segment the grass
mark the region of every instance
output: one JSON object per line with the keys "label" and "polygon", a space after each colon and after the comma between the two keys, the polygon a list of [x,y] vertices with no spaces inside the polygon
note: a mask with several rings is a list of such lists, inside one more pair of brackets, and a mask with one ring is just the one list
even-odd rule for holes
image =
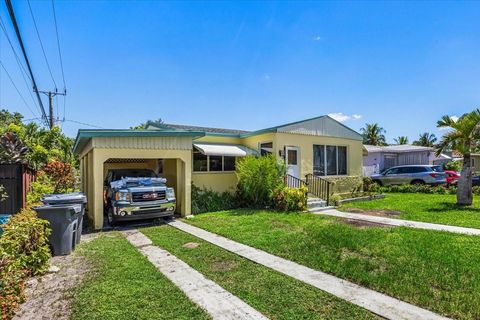
{"label": "grass", "polygon": [[[145,228],[140,230],[146,235],[157,245],[165,249],[197,270],[271,319],[371,319],[376,317],[363,309],[339,299],[313,287],[240,257],[188,234],[168,226]],[[182,245],[192,242],[200,244],[195,248],[186,248]]]}
{"label": "grass", "polygon": [[352,226],[339,219],[303,214],[286,214],[264,211],[233,210],[221,212],[204,214],[196,216],[186,222],[299,263],[337,276],[447,316],[462,319],[480,319],[480,263],[480,238],[443,232],[403,228],[363,227]]}
{"label": "grass", "polygon": [[475,197],[473,206],[462,207],[456,205],[456,195],[450,195],[425,194],[413,193],[388,193],[385,198],[371,201],[355,202],[344,204],[341,208],[379,209],[384,209],[400,211],[401,215],[397,217],[402,219],[420,221],[442,224],[476,228],[480,228],[480,203],[477,197]]}
{"label": "grass", "polygon": [[92,263],[94,269],[89,277],[78,287],[73,303],[73,320],[116,319],[211,319],[208,315],[192,302],[151,264],[125,239],[118,234],[114,233],[83,244],[77,249],[76,253],[83,255]]}

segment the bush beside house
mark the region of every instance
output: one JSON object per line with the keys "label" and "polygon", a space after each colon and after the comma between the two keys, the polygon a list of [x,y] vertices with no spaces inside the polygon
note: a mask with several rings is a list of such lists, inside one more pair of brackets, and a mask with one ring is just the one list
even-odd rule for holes
{"label": "bush beside house", "polygon": [[15,311],[24,300],[24,282],[28,277],[40,274],[47,270],[50,257],[50,250],[48,244],[48,236],[50,232],[47,221],[38,218],[35,212],[30,209],[25,209],[15,215],[2,227],[4,231],[0,239],[0,312],[2,320],[9,319],[13,317]]}

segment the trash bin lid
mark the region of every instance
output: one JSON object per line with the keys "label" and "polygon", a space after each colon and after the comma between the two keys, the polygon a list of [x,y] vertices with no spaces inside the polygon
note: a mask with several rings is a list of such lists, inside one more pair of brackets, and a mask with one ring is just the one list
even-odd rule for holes
{"label": "trash bin lid", "polygon": [[86,197],[83,193],[79,192],[73,192],[75,193],[53,194],[49,194],[45,195],[42,199],[42,202],[46,204],[85,204],[87,201]]}

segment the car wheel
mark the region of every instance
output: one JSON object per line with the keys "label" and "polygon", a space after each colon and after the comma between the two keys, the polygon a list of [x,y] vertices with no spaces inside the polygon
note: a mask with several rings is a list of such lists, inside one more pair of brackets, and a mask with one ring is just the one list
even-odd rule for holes
{"label": "car wheel", "polygon": [[423,185],[426,183],[422,180],[415,180],[410,183],[413,185]]}

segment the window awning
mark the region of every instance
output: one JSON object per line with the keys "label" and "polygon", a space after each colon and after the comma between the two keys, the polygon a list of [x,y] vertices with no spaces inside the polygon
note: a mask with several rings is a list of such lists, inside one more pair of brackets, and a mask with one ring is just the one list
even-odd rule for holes
{"label": "window awning", "polygon": [[210,144],[194,143],[193,146],[200,151],[203,155],[219,156],[223,156],[242,157],[249,155],[258,155],[258,152],[254,150],[241,145],[214,144]]}

